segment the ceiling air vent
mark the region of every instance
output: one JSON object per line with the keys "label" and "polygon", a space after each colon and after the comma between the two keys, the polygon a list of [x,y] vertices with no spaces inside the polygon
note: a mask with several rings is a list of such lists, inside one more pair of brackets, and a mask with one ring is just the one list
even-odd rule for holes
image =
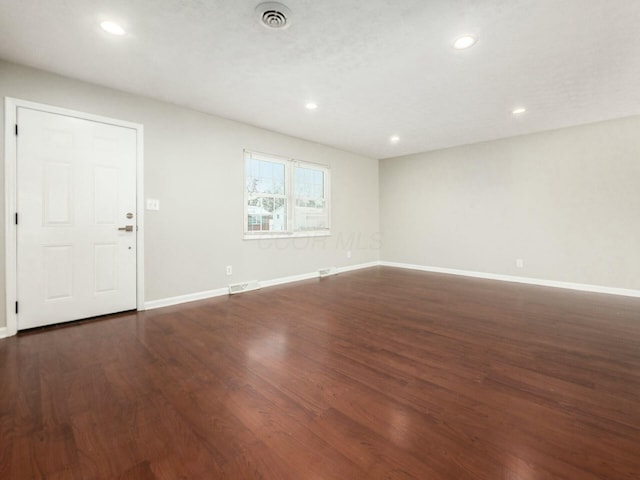
{"label": "ceiling air vent", "polygon": [[256,14],[261,24],[270,29],[282,29],[287,28],[290,24],[291,11],[285,6],[277,2],[266,2],[259,4],[256,8]]}

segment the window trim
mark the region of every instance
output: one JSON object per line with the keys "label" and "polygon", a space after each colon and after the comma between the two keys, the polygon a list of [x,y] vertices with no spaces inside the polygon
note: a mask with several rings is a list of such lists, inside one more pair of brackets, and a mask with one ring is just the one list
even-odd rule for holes
{"label": "window trim", "polygon": [[[243,197],[244,201],[243,214],[243,240],[292,238],[331,236],[331,173],[329,165],[321,164],[245,149],[243,153]],[[283,164],[285,168],[285,196],[287,209],[286,230],[280,231],[248,231],[248,202],[250,195],[247,191],[247,160],[251,158],[271,162]],[[294,212],[296,203],[294,173],[296,167],[306,168],[323,171],[323,192],[328,226],[326,229],[303,231],[294,231],[295,225],[295,216]],[[262,196],[271,196],[267,194]]]}

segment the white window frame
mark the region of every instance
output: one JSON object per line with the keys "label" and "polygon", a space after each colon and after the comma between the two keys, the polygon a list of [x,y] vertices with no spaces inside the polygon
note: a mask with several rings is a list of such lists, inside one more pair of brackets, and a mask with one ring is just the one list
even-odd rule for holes
{"label": "white window frame", "polygon": [[[248,150],[244,150],[243,161],[244,172],[243,177],[244,206],[243,211],[243,228],[245,240],[258,239],[282,238],[331,236],[331,181],[330,168],[326,165],[303,161],[285,157]],[[247,191],[247,162],[248,158],[283,164],[285,168],[285,192],[284,196],[286,207],[286,228],[282,231],[249,231],[248,226],[248,202],[251,196]],[[324,189],[323,193],[327,218],[327,229],[295,231],[295,207],[296,201],[294,179],[294,171],[295,167],[307,168],[322,171],[324,180],[323,185]]]}

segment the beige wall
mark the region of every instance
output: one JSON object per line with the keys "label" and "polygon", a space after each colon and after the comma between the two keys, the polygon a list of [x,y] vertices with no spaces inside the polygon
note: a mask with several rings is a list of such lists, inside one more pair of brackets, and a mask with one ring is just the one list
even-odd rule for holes
{"label": "beige wall", "polygon": [[[250,280],[264,280],[312,272],[322,267],[352,265],[378,260],[378,162],[372,159],[161,102],[128,94],[5,62],[0,62],[0,95],[48,104],[143,124],[145,129],[145,197],[160,199],[161,211],[145,211],[146,301],[160,299],[224,287],[229,283]],[[245,148],[330,165],[332,177],[332,236],[326,238],[271,241],[243,240],[243,152]],[[0,300],[0,327],[5,325],[4,293]],[[234,270],[232,278],[225,275],[225,265],[232,265]],[[4,152],[4,135],[2,135],[0,150]],[[4,247],[2,243],[2,267],[4,272]],[[352,258],[347,259],[346,250],[352,250]]]}
{"label": "beige wall", "polygon": [[[165,103],[112,90],[44,72],[0,61],[0,94],[144,124],[145,128],[145,197],[160,198],[160,212],[146,212],[146,301],[221,288],[234,281],[270,279],[312,272],[321,267],[353,265],[378,260],[633,289],[640,287],[640,116],[381,161],[379,165],[375,160]],[[242,241],[243,148],[278,154],[330,165],[332,172],[332,234],[330,238],[262,241]],[[4,294],[0,299],[0,327],[4,326]],[[224,266],[233,264],[234,276],[225,277]],[[524,258],[524,269],[515,268],[515,258]],[[382,250],[378,250],[380,228],[383,233]],[[352,259],[347,259],[346,250],[352,250]]]}
{"label": "beige wall", "polygon": [[[622,119],[380,161],[381,228],[384,240],[380,258],[386,261],[631,289],[640,289],[640,116]],[[524,259],[524,268],[516,268],[516,258]]]}

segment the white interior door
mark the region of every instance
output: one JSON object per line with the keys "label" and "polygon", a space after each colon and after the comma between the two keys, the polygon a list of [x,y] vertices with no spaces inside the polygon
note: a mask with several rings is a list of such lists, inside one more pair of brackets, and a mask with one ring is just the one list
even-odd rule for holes
{"label": "white interior door", "polygon": [[136,178],[137,132],[133,129],[19,106],[17,113],[19,132],[17,139],[17,271],[18,329],[24,329],[128,310],[136,309],[136,237],[137,233]]}

